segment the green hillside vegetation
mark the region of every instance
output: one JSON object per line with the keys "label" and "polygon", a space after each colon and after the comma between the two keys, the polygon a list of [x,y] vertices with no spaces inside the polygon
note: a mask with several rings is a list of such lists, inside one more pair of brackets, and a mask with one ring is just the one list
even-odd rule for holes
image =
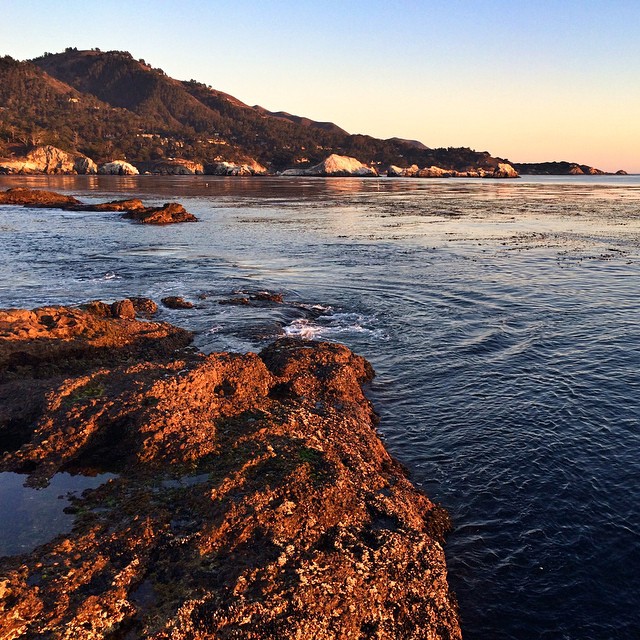
{"label": "green hillside vegetation", "polygon": [[401,139],[382,140],[364,135],[351,135],[332,123],[314,121],[282,112],[273,113],[261,107],[251,107],[231,96],[194,80],[179,81],[122,51],[80,51],[69,47],[64,53],[44,55],[29,62],[18,62],[7,56],[0,59],[0,153],[6,155],[37,144],[52,144],[65,150],[81,152],[100,162],[116,158],[142,163],[174,157],[209,163],[224,160],[236,162],[254,158],[272,170],[316,164],[332,153],[352,156],[367,164],[409,166],[415,163],[421,167],[434,165],[460,171],[477,167],[494,168],[499,160],[486,153],[464,148],[429,149]]}

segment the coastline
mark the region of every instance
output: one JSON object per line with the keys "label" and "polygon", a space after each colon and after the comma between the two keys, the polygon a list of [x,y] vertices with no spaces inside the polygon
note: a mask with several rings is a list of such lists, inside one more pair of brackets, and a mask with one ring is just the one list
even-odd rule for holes
{"label": "coastline", "polygon": [[191,334],[166,323],[141,321],[130,317],[132,305],[121,302],[107,308],[94,305],[91,311],[65,307],[5,311],[0,314],[0,392],[4,398],[2,470],[28,473],[31,486],[46,484],[55,473],[116,474],[107,483],[74,499],[75,527],[26,555],[3,558],[0,591],[4,613],[3,637],[17,638],[40,633],[77,638],[135,637],[154,638],[218,637],[221,632],[253,637],[461,638],[455,601],[447,586],[442,544],[449,517],[410,483],[402,466],[388,454],[375,432],[377,418],[361,387],[374,375],[368,362],[341,345],[284,338],[255,354],[214,353],[206,356],[189,346]]}

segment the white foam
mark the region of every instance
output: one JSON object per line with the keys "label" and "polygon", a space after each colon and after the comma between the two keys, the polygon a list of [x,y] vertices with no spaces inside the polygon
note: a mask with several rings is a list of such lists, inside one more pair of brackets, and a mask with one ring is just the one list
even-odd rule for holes
{"label": "white foam", "polygon": [[375,322],[375,318],[356,313],[338,313],[320,316],[315,320],[303,319],[296,319],[283,328],[285,335],[309,340],[320,339],[330,339],[345,335],[364,334],[380,340],[388,340],[388,335],[383,331],[372,326]]}

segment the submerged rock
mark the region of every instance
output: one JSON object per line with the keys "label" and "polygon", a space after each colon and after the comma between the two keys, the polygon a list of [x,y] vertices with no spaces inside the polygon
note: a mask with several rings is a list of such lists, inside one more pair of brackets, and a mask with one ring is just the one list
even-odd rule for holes
{"label": "submerged rock", "polygon": [[281,339],[258,354],[201,353],[176,348],[188,343],[188,334],[163,323],[145,323],[130,319],[103,319],[78,309],[54,308],[0,311],[0,469],[28,473],[30,484],[42,484],[60,469],[73,473],[116,472],[117,478],[74,499],[75,528],[28,554],[0,559],[0,637],[195,639],[200,638],[425,638],[454,640],[461,637],[455,606],[447,586],[442,537],[448,525],[447,515],[410,484],[401,465],[388,455],[375,432],[376,417],[360,386],[374,375],[369,363],[342,345]]}
{"label": "submerged rock", "polygon": [[110,201],[105,203],[91,204],[79,204],[76,208],[77,210],[92,211],[118,211],[122,212],[143,210],[145,207],[143,203],[140,199],[135,198],[133,199],[129,199]]}

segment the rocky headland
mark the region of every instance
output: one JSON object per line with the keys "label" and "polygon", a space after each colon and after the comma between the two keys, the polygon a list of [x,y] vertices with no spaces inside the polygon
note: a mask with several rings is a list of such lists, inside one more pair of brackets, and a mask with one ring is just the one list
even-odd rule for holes
{"label": "rocky headland", "polygon": [[[513,163],[513,165],[522,175],[613,175],[613,174],[588,165],[564,161],[555,161],[553,162],[529,163]],[[614,175],[627,175],[626,171],[620,169]]]}
{"label": "rocky headland", "polygon": [[57,473],[85,474],[112,473],[108,482],[73,499],[74,530],[55,536],[28,554],[0,558],[0,638],[134,639],[299,638],[455,639],[461,637],[455,603],[448,588],[442,542],[449,525],[447,515],[408,481],[404,468],[387,453],[376,433],[376,416],[361,387],[374,375],[369,363],[342,345],[280,339],[257,354],[214,353],[207,356],[190,347],[191,334],[165,323],[141,321],[133,316],[155,312],[153,302],[138,298],[108,304],[94,301],[83,308],[54,307],[0,311],[0,470],[23,473],[30,486],[43,486]]}
{"label": "rocky headland", "polygon": [[194,222],[198,219],[192,214],[186,211],[180,203],[166,203],[159,207],[146,207],[140,199],[127,199],[95,204],[83,203],[74,197],[43,190],[24,188],[12,188],[0,193],[0,205],[20,205],[28,207],[61,209],[71,211],[121,212],[123,218],[133,220],[139,223],[145,224],[164,225],[185,222]]}

